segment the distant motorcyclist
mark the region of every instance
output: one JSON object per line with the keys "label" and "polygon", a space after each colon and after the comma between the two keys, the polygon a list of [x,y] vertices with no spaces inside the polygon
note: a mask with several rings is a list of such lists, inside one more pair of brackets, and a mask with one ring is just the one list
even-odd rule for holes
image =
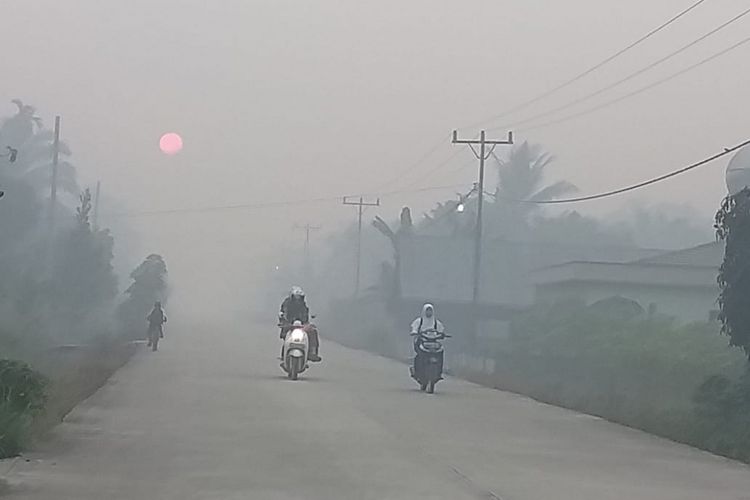
{"label": "distant motorcyclist", "polygon": [[[429,331],[431,335],[440,334],[444,334],[444,325],[436,318],[434,305],[426,302],[423,306],[421,315],[414,320],[411,325],[411,334],[415,336],[414,345],[415,355],[413,367],[414,372],[419,374],[422,364],[422,353],[419,346],[422,341],[422,334]],[[439,370],[442,372],[442,365]]]}
{"label": "distant motorcyclist", "polygon": [[146,318],[149,324],[148,331],[148,346],[153,348],[155,350],[158,343],[158,338],[164,338],[163,325],[167,322],[167,318],[165,314],[160,301],[156,301],[152,310]]}
{"label": "distant motorcyclist", "polygon": [[310,361],[320,361],[319,350],[319,338],[317,330],[314,326],[310,324],[310,315],[309,308],[305,299],[305,293],[300,286],[293,286],[289,295],[285,298],[280,307],[279,319],[282,325],[279,337],[283,340],[294,321],[301,321],[305,327],[308,334],[310,349],[309,357]]}

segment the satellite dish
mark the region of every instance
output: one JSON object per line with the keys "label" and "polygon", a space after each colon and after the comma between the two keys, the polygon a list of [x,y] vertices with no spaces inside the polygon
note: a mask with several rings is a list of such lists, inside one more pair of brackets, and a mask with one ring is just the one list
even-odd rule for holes
{"label": "satellite dish", "polygon": [[728,192],[733,195],[741,191],[745,188],[750,186],[750,146],[746,146],[741,149],[733,156],[728,165],[725,176]]}

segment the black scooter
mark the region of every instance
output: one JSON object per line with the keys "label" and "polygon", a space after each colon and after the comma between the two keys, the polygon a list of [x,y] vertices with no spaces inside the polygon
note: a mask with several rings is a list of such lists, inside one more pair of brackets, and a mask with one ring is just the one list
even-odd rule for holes
{"label": "black scooter", "polygon": [[410,375],[420,384],[420,390],[425,391],[431,394],[434,393],[435,384],[442,379],[444,352],[442,341],[447,338],[451,338],[451,336],[433,329],[429,329],[416,333],[410,335],[416,338],[415,344],[416,354],[413,365],[410,369]]}

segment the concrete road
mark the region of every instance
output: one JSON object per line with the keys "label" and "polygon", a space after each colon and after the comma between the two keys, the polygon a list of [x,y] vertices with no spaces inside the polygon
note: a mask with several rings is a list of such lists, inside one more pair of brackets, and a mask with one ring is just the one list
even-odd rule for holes
{"label": "concrete road", "polygon": [[8,477],[15,491],[9,498],[49,500],[190,499],[310,499],[383,500],[442,499],[567,500],[648,499],[661,500],[750,499],[750,468],[724,459],[601,420],[454,379],[441,383],[435,396],[418,392],[402,364],[328,343],[324,345],[325,360],[294,382],[284,379],[275,359],[277,347],[272,329],[257,327],[250,331],[215,324],[171,326],[160,353],[141,352],[100,391],[74,411],[45,448],[16,463]]}

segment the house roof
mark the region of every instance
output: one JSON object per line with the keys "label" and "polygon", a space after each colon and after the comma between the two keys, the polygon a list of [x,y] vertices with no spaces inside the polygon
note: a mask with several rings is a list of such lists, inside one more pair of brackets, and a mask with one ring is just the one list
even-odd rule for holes
{"label": "house roof", "polygon": [[681,264],[637,263],[623,263],[589,262],[570,262],[537,270],[531,273],[532,282],[537,286],[545,286],[568,283],[605,283],[623,285],[639,285],[663,287],[708,287],[712,288],[716,286],[716,269],[711,266],[693,266]]}
{"label": "house roof", "polygon": [[721,262],[723,251],[723,243],[713,242],[686,249],[663,253],[655,256],[651,256],[628,262],[572,261],[536,269],[531,274],[532,282],[538,286],[558,284],[568,282],[613,283],[637,285],[691,287],[716,287],[716,273]]}
{"label": "house roof", "polygon": [[704,244],[676,251],[666,252],[661,254],[640,259],[633,262],[636,263],[684,264],[687,265],[720,267],[723,258],[724,246],[723,242],[711,242]]}

